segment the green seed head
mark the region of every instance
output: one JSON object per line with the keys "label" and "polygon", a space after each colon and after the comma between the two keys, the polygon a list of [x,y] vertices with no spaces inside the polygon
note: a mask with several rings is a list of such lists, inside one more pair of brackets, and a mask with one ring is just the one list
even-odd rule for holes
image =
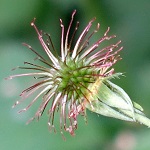
{"label": "green seed head", "polygon": [[84,95],[86,90],[87,90],[89,84],[95,80],[93,76],[94,69],[86,66],[85,68],[83,61],[79,60],[74,61],[74,59],[71,59],[67,57],[65,63],[60,63],[61,65],[61,70],[59,70],[59,73],[61,80],[58,86],[58,90],[61,92],[65,92],[65,93],[70,96],[67,97],[71,98],[71,96],[78,98]]}

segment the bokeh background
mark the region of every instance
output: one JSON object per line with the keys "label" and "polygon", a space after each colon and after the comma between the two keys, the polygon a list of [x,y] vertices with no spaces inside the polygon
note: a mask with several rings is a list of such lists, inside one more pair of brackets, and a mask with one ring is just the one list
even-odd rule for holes
{"label": "bokeh background", "polygon": [[110,34],[117,34],[117,40],[121,39],[124,49],[121,53],[123,60],[116,64],[116,71],[124,72],[126,77],[123,77],[119,80],[114,80],[114,82],[122,87],[130,96],[134,100],[143,106],[146,114],[150,117],[150,34],[150,1],[148,0],[140,1],[142,0],[125,0],[127,1],[113,0],[58,0],[0,0],[0,150],[62,150],[60,149],[68,150],[150,150],[150,129],[142,125],[135,123],[130,123],[110,118],[102,117],[88,111],[88,125],[83,120],[83,118],[79,118],[79,125],[75,136],[73,137],[65,133],[66,141],[63,141],[58,129],[57,134],[48,132],[47,123],[47,114],[45,113],[39,122],[34,121],[28,125],[25,124],[27,120],[33,116],[36,109],[40,102],[40,99],[28,112],[18,115],[17,112],[19,109],[25,107],[28,101],[19,106],[14,109],[10,108],[18,98],[21,91],[29,86],[33,79],[29,78],[21,78],[10,80],[4,80],[5,77],[20,72],[17,70],[12,72],[11,69],[19,65],[23,65],[23,61],[31,61],[34,59],[35,55],[20,43],[25,42],[31,45],[43,55],[45,55],[38,41],[35,31],[30,25],[30,23],[35,16],[37,18],[36,23],[39,28],[51,34],[54,44],[59,51],[60,41],[60,29],[59,18],[63,18],[63,23],[67,26],[72,12],[75,8],[77,11],[75,21],[79,20],[80,24],[79,31],[81,31],[88,21],[94,17],[97,18],[96,22],[101,22],[101,28],[99,32],[95,37],[96,38],[104,33],[109,25],[111,28]]}

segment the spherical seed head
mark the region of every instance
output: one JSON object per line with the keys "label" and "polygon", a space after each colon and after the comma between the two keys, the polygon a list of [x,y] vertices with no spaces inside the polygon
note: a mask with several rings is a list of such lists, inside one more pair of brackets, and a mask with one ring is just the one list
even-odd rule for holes
{"label": "spherical seed head", "polygon": [[[81,97],[82,99],[83,95],[87,89],[87,85],[90,83],[94,82],[94,76],[91,74],[95,74],[93,73],[96,72],[95,68],[90,69],[92,68],[89,66],[84,66],[84,64],[82,60],[75,59],[77,60],[71,59],[67,57],[66,58],[65,63],[61,63],[61,69],[59,71],[60,79],[60,83],[58,85],[58,89],[60,92],[67,93],[72,93],[72,96],[76,95],[77,96],[76,99]],[[84,92],[83,93],[83,94],[80,93]]]}

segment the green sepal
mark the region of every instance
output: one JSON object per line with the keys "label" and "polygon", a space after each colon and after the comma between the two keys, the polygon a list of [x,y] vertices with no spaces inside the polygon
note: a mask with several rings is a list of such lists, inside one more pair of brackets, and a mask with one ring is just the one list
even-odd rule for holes
{"label": "green sepal", "polygon": [[89,86],[89,90],[93,90],[90,92],[94,93],[93,95],[89,97],[90,99],[89,98],[90,103],[87,103],[86,106],[88,109],[94,112],[105,116],[112,117],[123,120],[130,121],[136,121],[149,127],[150,127],[150,119],[147,118],[142,111],[143,111],[143,109],[140,105],[135,102],[132,102],[130,98],[124,90],[118,86],[108,80],[103,80],[97,79],[99,80],[94,86],[94,84]]}
{"label": "green sepal", "polygon": [[121,113],[117,110],[116,110],[112,107],[108,106],[108,105],[103,103],[97,99],[97,100],[92,101],[91,104],[89,103],[86,104],[86,108],[90,109],[89,110],[98,114],[100,114],[104,116],[111,117],[119,119],[128,121],[132,121],[133,119],[127,116],[122,113]]}

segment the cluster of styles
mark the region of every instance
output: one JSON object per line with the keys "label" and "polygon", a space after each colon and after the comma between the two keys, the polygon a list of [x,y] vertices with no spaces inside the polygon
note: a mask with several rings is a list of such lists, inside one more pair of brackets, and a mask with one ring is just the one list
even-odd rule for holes
{"label": "cluster of styles", "polygon": [[[39,65],[25,61],[25,66],[17,68],[21,68],[19,69],[35,70],[31,72],[9,76],[8,79],[17,78],[15,77],[33,76],[33,81],[36,77],[36,83],[23,91],[22,91],[20,100],[15,103],[13,107],[19,104],[34,93],[38,91],[37,95],[30,103],[27,107],[19,111],[19,113],[26,111],[42,96],[42,101],[33,118],[28,121],[38,119],[42,116],[45,109],[48,108],[48,117],[49,115],[48,124],[49,128],[55,130],[55,113],[59,113],[60,131],[63,135],[63,131],[68,131],[72,136],[77,128],[78,115],[82,115],[86,120],[86,110],[109,117],[113,117],[121,120],[137,122],[144,124],[149,127],[150,125],[150,120],[144,115],[142,107],[138,104],[132,101],[131,100],[124,90],[110,81],[113,78],[117,78],[123,74],[121,73],[115,73],[113,66],[117,61],[121,59],[118,53],[124,48],[119,46],[121,41],[115,43],[100,49],[99,46],[102,42],[109,40],[116,37],[115,35],[108,36],[109,28],[108,28],[101,38],[91,45],[90,40],[93,35],[98,32],[100,26],[99,22],[94,31],[90,31],[92,24],[95,20],[95,18],[90,21],[78,37],[74,42],[74,38],[79,25],[78,21],[71,36],[70,33],[76,9],[72,14],[70,23],[66,31],[61,18],[60,21],[61,33],[60,56],[58,56],[49,34],[40,32],[35,24],[35,18],[31,24],[31,25],[36,31],[39,41],[44,51],[45,51],[49,59],[46,59],[42,56],[29,45],[24,43],[23,45],[27,46],[37,57],[36,60],[40,61]],[[43,36],[48,37],[44,42]]]}

